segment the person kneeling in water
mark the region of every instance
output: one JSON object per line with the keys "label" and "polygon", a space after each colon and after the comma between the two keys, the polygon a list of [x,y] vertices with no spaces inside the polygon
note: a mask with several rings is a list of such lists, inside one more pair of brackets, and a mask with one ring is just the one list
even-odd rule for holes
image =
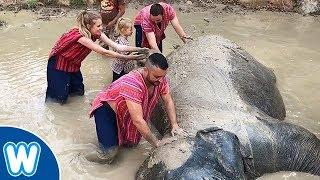
{"label": "person kneeling in water", "polygon": [[[49,57],[47,69],[47,82],[48,84],[46,94],[46,98],[53,98],[62,104],[66,103],[67,99],[70,94],[80,95],[84,95],[84,89],[83,78],[80,69],[82,61],[87,57],[92,50],[107,57],[126,59],[136,59],[134,60],[144,59],[149,50],[146,48],[139,48],[130,46],[120,45],[109,39],[102,31],[102,22],[100,14],[88,11],[82,11],[78,17],[78,26],[70,29],[69,31],[63,34],[53,47]],[[140,55],[124,55],[113,51],[107,50],[93,42],[99,39],[118,51],[138,52],[144,54]]]}
{"label": "person kneeling in water", "polygon": [[[165,106],[167,115],[171,125],[171,134],[186,135],[183,129],[179,127],[176,118],[176,113],[173,101],[169,91],[169,85],[166,76],[168,65],[166,58],[161,53],[154,53],[148,57],[145,67],[135,70],[121,77],[100,92],[95,98],[92,103],[90,117],[94,116],[99,144],[100,144],[102,149],[106,154],[112,152],[112,155],[108,155],[104,156],[106,161],[111,161],[119,146],[133,146],[137,145],[143,136],[149,143],[155,147],[158,147],[167,143],[171,142],[170,139],[160,140],[153,135],[148,125],[151,114],[160,96],[162,98]],[[102,161],[103,157],[101,155],[100,159]],[[94,158],[87,157],[89,160]]]}

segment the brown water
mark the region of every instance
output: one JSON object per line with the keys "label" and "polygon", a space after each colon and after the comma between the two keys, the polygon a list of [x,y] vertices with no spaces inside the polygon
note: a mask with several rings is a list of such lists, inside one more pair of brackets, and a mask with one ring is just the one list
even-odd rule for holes
{"label": "brown water", "polygon": [[[114,165],[101,165],[87,161],[84,156],[88,153],[98,149],[96,139],[95,129],[93,119],[88,118],[89,104],[99,90],[111,81],[110,61],[94,53],[87,57],[82,66],[86,93],[83,97],[71,97],[68,104],[63,106],[53,103],[44,103],[46,84],[46,67],[48,54],[55,41],[61,34],[74,25],[75,21],[74,12],[54,18],[53,21],[46,21],[38,20],[36,15],[29,12],[22,11],[18,13],[6,12],[0,12],[0,20],[8,21],[8,26],[0,29],[0,123],[24,128],[37,134],[46,141],[56,154],[60,165],[62,179],[134,179],[134,174],[147,155],[150,148],[147,142],[133,149],[123,149]],[[320,17],[305,16],[261,11],[239,15],[231,14],[216,15],[208,12],[187,14],[178,13],[178,17],[188,33],[197,36],[208,33],[219,34],[234,41],[245,49],[258,60],[267,66],[273,68],[278,79],[278,85],[287,109],[287,121],[303,126],[320,137],[320,94],[318,90],[320,86],[319,78],[320,74]],[[264,176],[260,179],[318,179],[320,178],[301,173],[283,172]],[[164,53],[169,54],[173,49],[173,44],[182,45],[171,27],[167,31],[167,38],[164,44]],[[129,9],[125,16],[132,17],[137,10]],[[208,18],[210,22],[206,22],[202,18]]]}

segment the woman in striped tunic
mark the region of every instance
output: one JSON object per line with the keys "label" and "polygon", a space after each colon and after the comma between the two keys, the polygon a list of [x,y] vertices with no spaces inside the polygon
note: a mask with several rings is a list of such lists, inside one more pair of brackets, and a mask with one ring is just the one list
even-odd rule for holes
{"label": "woman in striped tunic", "polygon": [[[83,78],[80,69],[81,63],[89,54],[92,50],[107,57],[126,59],[143,59],[148,52],[148,48],[139,48],[130,46],[120,45],[109,39],[102,31],[102,22],[101,17],[98,13],[87,11],[83,11],[78,17],[78,26],[71,29],[62,35],[53,48],[50,54],[47,69],[47,79],[48,85],[46,94],[46,98],[50,97],[62,104],[66,103],[67,99],[70,94],[83,95],[84,91]],[[107,50],[93,42],[98,39],[104,42],[118,51],[138,52],[143,54],[141,55],[125,55],[109,50]]]}

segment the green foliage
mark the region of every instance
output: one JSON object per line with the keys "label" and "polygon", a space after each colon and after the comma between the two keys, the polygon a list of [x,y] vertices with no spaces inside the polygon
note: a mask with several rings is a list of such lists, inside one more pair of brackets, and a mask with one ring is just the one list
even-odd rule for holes
{"label": "green foliage", "polygon": [[85,6],[85,1],[83,0],[70,0],[70,6],[75,7],[80,7]]}
{"label": "green foliage", "polygon": [[29,9],[33,9],[37,7],[38,3],[38,0],[28,0],[26,3]]}

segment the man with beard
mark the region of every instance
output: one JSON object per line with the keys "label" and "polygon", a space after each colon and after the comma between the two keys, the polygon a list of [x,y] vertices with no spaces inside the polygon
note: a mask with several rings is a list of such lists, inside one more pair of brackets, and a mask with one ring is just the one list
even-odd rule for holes
{"label": "man with beard", "polygon": [[159,2],[145,7],[139,11],[135,18],[134,25],[136,32],[136,47],[147,47],[154,50],[158,52],[163,52],[162,46],[162,42],[165,38],[165,31],[170,23],[183,42],[185,43],[192,38],[186,34],[180,24],[175,11],[172,6],[168,4],[163,2]]}
{"label": "man with beard", "polygon": [[104,152],[110,152],[111,148],[113,150],[120,146],[133,146],[138,144],[142,135],[153,147],[158,147],[169,142],[168,140],[158,140],[152,133],[148,125],[148,122],[151,114],[160,96],[163,99],[167,115],[171,125],[171,134],[185,135],[185,132],[177,124],[175,107],[171,96],[169,92],[169,85],[166,76],[168,65],[166,58],[161,53],[154,53],[149,56],[144,67],[134,70],[115,81],[99,93],[93,101],[90,116],[94,116],[96,125],[98,140]]}

